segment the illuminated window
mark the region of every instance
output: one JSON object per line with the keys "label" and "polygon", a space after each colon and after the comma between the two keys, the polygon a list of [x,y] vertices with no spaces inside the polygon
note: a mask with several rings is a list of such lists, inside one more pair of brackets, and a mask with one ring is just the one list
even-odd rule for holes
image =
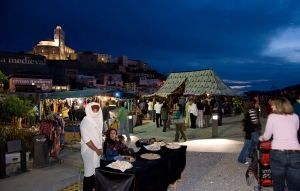
{"label": "illuminated window", "polygon": [[44,50],[43,48],[41,52],[42,52],[43,54]]}

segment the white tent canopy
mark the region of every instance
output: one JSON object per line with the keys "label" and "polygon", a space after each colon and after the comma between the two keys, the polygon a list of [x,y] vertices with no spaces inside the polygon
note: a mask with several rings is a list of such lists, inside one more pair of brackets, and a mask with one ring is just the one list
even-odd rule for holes
{"label": "white tent canopy", "polygon": [[212,69],[184,72],[171,72],[166,81],[162,87],[155,93],[153,95],[165,96],[166,97],[167,95],[179,92],[183,92],[184,95],[201,95],[205,93],[213,94],[218,95],[225,95],[234,96],[238,95],[238,93],[226,85],[216,74]]}

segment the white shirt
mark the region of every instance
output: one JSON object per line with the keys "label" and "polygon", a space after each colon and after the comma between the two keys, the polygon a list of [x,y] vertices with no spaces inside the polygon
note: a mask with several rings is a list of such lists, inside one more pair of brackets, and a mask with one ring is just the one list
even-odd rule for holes
{"label": "white shirt", "polygon": [[198,113],[198,111],[195,103],[191,104],[193,105],[189,105],[188,110],[188,112],[194,114],[196,117]]}
{"label": "white shirt", "polygon": [[163,104],[160,104],[158,101],[154,106],[154,111],[155,109],[156,113],[160,114],[161,110],[161,108]]}
{"label": "white shirt", "polygon": [[150,101],[148,103],[148,110],[151,111],[153,107],[153,103],[154,102]]}

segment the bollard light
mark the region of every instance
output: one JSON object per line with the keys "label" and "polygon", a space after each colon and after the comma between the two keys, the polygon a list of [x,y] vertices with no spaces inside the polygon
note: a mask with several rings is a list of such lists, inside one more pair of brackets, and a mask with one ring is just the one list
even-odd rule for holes
{"label": "bollard light", "polygon": [[133,116],[131,115],[128,116],[129,129],[129,133],[133,133]]}
{"label": "bollard light", "polygon": [[218,119],[218,115],[213,115],[212,118],[213,120],[217,120]]}
{"label": "bollard light", "polygon": [[218,115],[213,115],[212,118],[212,137],[218,137]]}

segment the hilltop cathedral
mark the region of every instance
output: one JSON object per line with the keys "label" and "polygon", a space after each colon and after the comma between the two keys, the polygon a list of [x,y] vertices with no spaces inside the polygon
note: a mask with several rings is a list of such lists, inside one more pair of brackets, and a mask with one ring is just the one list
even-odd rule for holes
{"label": "hilltop cathedral", "polygon": [[70,53],[74,53],[76,51],[70,48],[65,45],[65,33],[60,26],[57,26],[54,30],[54,40],[48,38],[48,39],[40,41],[37,45],[33,47],[33,51],[27,52],[30,54],[41,55],[46,57],[48,61],[49,60],[67,60],[69,56]]}

